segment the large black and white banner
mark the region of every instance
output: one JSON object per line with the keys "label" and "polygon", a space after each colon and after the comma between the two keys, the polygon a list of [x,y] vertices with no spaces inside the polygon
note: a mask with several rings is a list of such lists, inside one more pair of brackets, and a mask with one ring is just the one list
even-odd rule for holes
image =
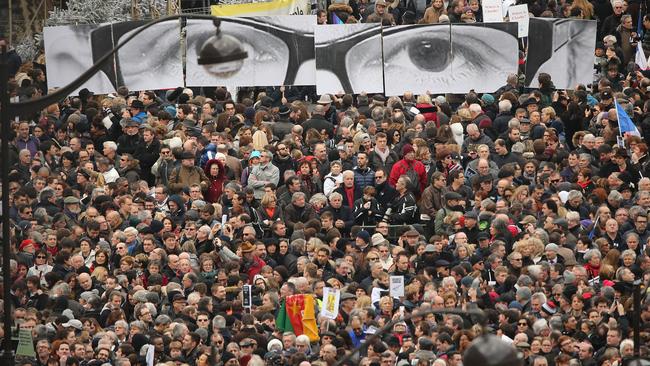
{"label": "large black and white banner", "polygon": [[[131,90],[164,89],[175,88],[183,84],[183,71],[181,45],[181,35],[180,22],[176,20],[170,20],[152,26],[136,36],[116,54],[115,66],[118,85],[125,85]],[[114,45],[118,44],[146,23],[145,21],[133,21],[129,22],[114,23],[112,28]]]}
{"label": "large black and white banner", "polygon": [[[249,56],[229,72],[217,72],[196,63],[203,43],[215,34],[216,28],[211,20],[189,20],[181,33],[180,21],[172,20],[155,25],[135,37],[104,65],[101,71],[83,86],[98,94],[113,92],[118,86],[125,85],[131,90],[164,89],[180,86],[249,86],[316,85],[318,94],[331,93],[384,93],[388,95],[401,95],[408,91],[418,94],[426,92],[439,93],[493,92],[506,83],[507,75],[518,71],[519,49],[516,23],[493,23],[408,25],[382,28],[379,24],[350,24],[317,26],[314,15],[295,16],[222,17],[221,32],[239,40]],[[571,19],[534,19],[530,20],[525,85],[535,87],[539,73],[549,73],[557,89],[573,89],[577,83],[591,83],[593,75],[593,52],[596,34],[596,22]],[[96,62],[111,49],[135,32],[145,22],[124,22],[111,24],[48,27],[44,31],[48,84],[54,88],[68,84]]]}
{"label": "large black and white banner", "polygon": [[[118,87],[123,85],[132,90],[159,89],[174,88],[183,84],[183,75],[179,20],[169,20],[152,26],[137,35],[103,66],[102,71],[97,74],[81,87],[100,94],[113,92]],[[135,21],[110,24],[46,27],[44,31],[48,86],[54,88],[67,85],[98,61],[115,46],[122,42],[146,22],[142,21]]]}
{"label": "large black and white banner", "polygon": [[215,27],[211,20],[191,20],[187,22],[186,71],[186,86],[213,86],[217,85],[242,86],[314,85],[316,81],[316,73],[314,53],[314,36],[315,16],[311,15],[295,16],[221,17],[221,32],[232,36],[240,40],[248,54],[238,71],[229,75],[209,73],[203,65],[198,65],[197,58],[204,42],[215,33]]}
{"label": "large black and white banner", "polygon": [[596,21],[587,20],[565,19],[530,18],[529,42],[526,66],[526,86],[533,87],[538,87],[538,74],[543,73],[550,74],[556,89],[574,89],[577,84],[589,84],[593,82],[594,73],[593,66],[594,51],[596,39]]}
{"label": "large black and white banner", "polygon": [[449,24],[434,24],[430,25],[410,25],[390,27],[383,30],[383,61],[385,80],[385,95],[401,95],[408,90],[416,93],[423,93],[428,90],[434,93],[440,92],[449,88],[452,82],[451,65],[453,58],[451,51],[451,29]]}
{"label": "large black and white banner", "polygon": [[342,92],[358,94],[364,91],[370,93],[382,93],[384,89],[383,82],[382,51],[381,25],[376,23],[366,23],[362,24],[326,25],[315,27],[316,80],[317,94],[329,93],[338,94]]}
{"label": "large black and white banner", "polygon": [[[65,86],[74,80],[94,64],[91,36],[95,30],[107,26],[110,30],[110,24],[93,25],[57,26],[44,28],[44,37],[45,55],[47,63],[47,80],[49,88],[57,88]],[[77,94],[80,89],[87,88],[98,94],[115,92],[116,74],[104,71],[95,75],[72,94]],[[108,32],[102,42],[106,52],[112,48],[112,33]]]}
{"label": "large black and white banner", "polygon": [[403,95],[407,90],[417,94],[426,92],[437,93],[465,93],[472,89],[478,92],[492,92],[504,84],[508,73],[516,73],[518,56],[517,25],[513,23],[488,23],[484,24],[454,24],[414,25],[385,28],[383,32],[385,91],[386,95]]}

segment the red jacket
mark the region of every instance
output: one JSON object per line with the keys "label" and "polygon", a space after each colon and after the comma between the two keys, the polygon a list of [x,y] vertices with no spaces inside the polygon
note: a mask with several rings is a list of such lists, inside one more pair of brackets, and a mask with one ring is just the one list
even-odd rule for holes
{"label": "red jacket", "polygon": [[253,263],[250,264],[248,268],[247,273],[249,281],[249,284],[254,284],[254,277],[261,272],[262,267],[263,267],[267,264],[261,259],[255,255],[253,258]]}
{"label": "red jacket", "polygon": [[404,159],[403,159],[394,164],[390,173],[389,180],[389,184],[394,187],[395,187],[398,178],[405,174],[409,169],[413,168],[419,177],[420,194],[423,192],[427,185],[427,176],[425,167],[419,160],[415,160],[408,162]]}
{"label": "red jacket", "polygon": [[[210,182],[205,197],[207,202],[212,203],[219,202],[219,198],[221,197],[225,180],[226,180],[225,171],[224,165],[217,159],[210,159],[206,164],[204,171]],[[216,178],[210,175],[210,167],[215,164],[219,167],[219,171]]]}
{"label": "red jacket", "polygon": [[437,111],[437,107],[431,104],[422,104],[418,103],[415,107],[419,110],[421,114],[425,117],[425,121],[431,121],[435,122],[437,127],[441,127],[440,126],[438,119]]}

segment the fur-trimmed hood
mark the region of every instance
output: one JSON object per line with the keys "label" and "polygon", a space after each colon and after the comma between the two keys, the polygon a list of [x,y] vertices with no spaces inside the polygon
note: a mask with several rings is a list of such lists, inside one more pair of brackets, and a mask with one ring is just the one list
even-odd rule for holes
{"label": "fur-trimmed hood", "polygon": [[349,5],[345,4],[331,4],[328,8],[328,12],[343,12],[347,13],[351,15],[353,12],[353,10]]}

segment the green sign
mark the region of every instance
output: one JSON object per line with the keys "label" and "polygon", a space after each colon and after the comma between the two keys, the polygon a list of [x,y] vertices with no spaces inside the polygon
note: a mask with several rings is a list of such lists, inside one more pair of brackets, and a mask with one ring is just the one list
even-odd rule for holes
{"label": "green sign", "polygon": [[20,329],[19,333],[17,350],[16,355],[31,357],[36,357],[36,355],[33,343],[32,333],[31,329]]}

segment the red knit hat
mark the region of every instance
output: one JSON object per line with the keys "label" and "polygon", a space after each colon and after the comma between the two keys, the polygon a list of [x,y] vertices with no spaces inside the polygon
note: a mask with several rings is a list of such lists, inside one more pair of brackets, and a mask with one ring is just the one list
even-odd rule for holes
{"label": "red knit hat", "polygon": [[19,251],[23,251],[23,249],[30,245],[32,245],[36,251],[39,250],[39,246],[37,243],[30,239],[26,239],[22,241],[19,247]]}

